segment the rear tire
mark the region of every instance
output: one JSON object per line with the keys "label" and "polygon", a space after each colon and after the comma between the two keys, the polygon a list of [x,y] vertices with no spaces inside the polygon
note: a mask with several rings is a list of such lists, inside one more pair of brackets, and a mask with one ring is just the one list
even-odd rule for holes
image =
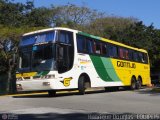
{"label": "rear tire", "polygon": [[136,83],[136,78],[134,77],[132,77],[131,82],[130,88],[131,90],[135,90],[137,86],[136,84],[137,82]]}
{"label": "rear tire", "polygon": [[136,85],[137,89],[141,89],[142,87],[142,82],[141,78],[138,78],[137,83],[137,87]]}
{"label": "rear tire", "polygon": [[85,85],[85,79],[84,78],[86,77],[82,76],[81,76],[78,81],[78,87],[79,93],[80,95],[84,95],[85,93],[85,88],[86,90]]}
{"label": "rear tire", "polygon": [[48,91],[49,98],[50,97],[55,97],[56,95],[56,91],[55,90],[52,90]]}

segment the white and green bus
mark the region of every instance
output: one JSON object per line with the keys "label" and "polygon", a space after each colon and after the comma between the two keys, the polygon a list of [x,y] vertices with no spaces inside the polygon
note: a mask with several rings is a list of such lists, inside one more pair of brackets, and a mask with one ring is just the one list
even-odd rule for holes
{"label": "white and green bus", "polygon": [[113,41],[103,38],[95,36],[76,30],[65,28],[58,27],[56,28],[52,28],[40,30],[24,34],[19,44],[19,63],[16,75],[17,81],[17,91],[48,91],[49,95],[55,95],[56,91],[63,90],[67,90],[78,89],[80,94],[84,94],[86,88],[93,87],[102,87],[129,86],[133,89],[139,88],[143,85],[150,85],[150,68],[148,54],[146,50],[140,49],[125,45],[121,43]]}

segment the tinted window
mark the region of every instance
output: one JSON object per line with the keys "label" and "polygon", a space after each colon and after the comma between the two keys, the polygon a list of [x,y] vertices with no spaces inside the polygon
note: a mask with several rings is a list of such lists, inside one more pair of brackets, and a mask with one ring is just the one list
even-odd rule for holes
{"label": "tinted window", "polygon": [[53,58],[54,54],[53,55],[53,50],[52,45],[43,45],[41,46],[33,46],[33,51],[34,59],[39,59],[44,60]]}
{"label": "tinted window", "polygon": [[134,61],[138,61],[138,53],[134,51],[133,54],[133,59]]}
{"label": "tinted window", "polygon": [[117,57],[117,47],[112,45],[109,45],[108,49],[109,53],[109,56],[112,57]]}
{"label": "tinted window", "polygon": [[129,54],[129,50],[124,48],[119,48],[119,57],[123,59],[127,59],[128,60],[130,56]]}
{"label": "tinted window", "polygon": [[129,59],[129,50],[127,49],[125,49],[125,59],[129,60],[127,59]]}
{"label": "tinted window", "polygon": [[70,32],[60,31],[59,40],[61,43],[70,44],[72,44],[73,36],[72,38],[72,33]]}
{"label": "tinted window", "polygon": [[54,35],[55,37],[54,32],[50,32],[46,34],[46,42],[48,42],[54,40]]}
{"label": "tinted window", "polygon": [[48,32],[36,34],[32,35],[26,36],[23,37],[20,43],[20,46],[31,45],[39,43],[47,42],[51,42],[54,41],[55,36],[55,32],[53,30],[52,32]]}
{"label": "tinted window", "polygon": [[86,52],[89,53],[93,53],[93,41],[91,39],[87,38],[86,39]]}
{"label": "tinted window", "polygon": [[77,44],[78,52],[85,52],[85,38],[83,36],[77,35]]}
{"label": "tinted window", "polygon": [[102,55],[107,56],[107,45],[104,43],[102,43]]}
{"label": "tinted window", "polygon": [[[74,59],[74,48],[73,33],[71,32],[64,31],[60,31],[59,40],[61,43],[61,45],[59,47],[58,55],[59,59],[57,69],[58,67],[58,72],[61,73],[63,73],[70,70],[72,68]],[[78,47],[80,48],[78,49],[82,51],[83,50],[83,46],[85,46],[81,43],[83,43],[83,38],[82,40],[80,36],[79,39],[77,37],[78,42],[77,40],[77,45],[79,45]]]}
{"label": "tinted window", "polygon": [[95,51],[93,51],[97,54],[101,54],[101,43],[98,42],[94,42]]}
{"label": "tinted window", "polygon": [[147,63],[148,65],[148,55],[145,53],[143,53],[143,57],[144,63]]}
{"label": "tinted window", "polygon": [[61,33],[60,36],[60,42],[66,43],[64,42],[66,42],[66,38],[65,34]]}
{"label": "tinted window", "polygon": [[133,51],[132,50],[128,50],[129,54],[128,53],[129,59],[129,60],[133,60]]}
{"label": "tinted window", "polygon": [[138,60],[139,62],[143,62],[144,64],[143,54],[139,52],[138,55]]}
{"label": "tinted window", "polygon": [[119,57],[123,59],[124,57],[124,53],[123,48],[119,48]]}

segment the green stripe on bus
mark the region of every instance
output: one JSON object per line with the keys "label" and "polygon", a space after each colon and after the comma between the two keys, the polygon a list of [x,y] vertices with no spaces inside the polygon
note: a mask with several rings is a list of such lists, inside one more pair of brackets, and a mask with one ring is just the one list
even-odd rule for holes
{"label": "green stripe on bus", "polygon": [[111,81],[109,82],[113,81],[108,74],[104,65],[100,57],[96,56],[94,56],[90,55],[90,57],[92,61],[97,73],[102,80],[107,81]]}
{"label": "green stripe on bus", "polygon": [[82,32],[78,32],[78,34],[83,35],[89,37],[90,37],[97,40],[101,40],[101,37],[96,36],[92,35]]}
{"label": "green stripe on bus", "polygon": [[111,61],[109,58],[107,58],[96,56],[90,55],[90,57],[92,61],[97,73],[102,80],[112,82],[116,81],[120,81],[120,80],[115,71]]}
{"label": "green stripe on bus", "polygon": [[117,75],[112,63],[111,58],[107,58],[101,57],[101,59],[103,63],[108,74],[113,81],[121,81]]}

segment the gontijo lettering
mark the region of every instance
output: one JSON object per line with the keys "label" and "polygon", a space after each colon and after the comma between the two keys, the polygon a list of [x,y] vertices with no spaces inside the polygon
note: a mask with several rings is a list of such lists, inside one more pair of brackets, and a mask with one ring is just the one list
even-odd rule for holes
{"label": "gontijo lettering", "polygon": [[136,64],[134,63],[129,62],[117,61],[117,67],[121,67],[132,68],[136,68]]}

